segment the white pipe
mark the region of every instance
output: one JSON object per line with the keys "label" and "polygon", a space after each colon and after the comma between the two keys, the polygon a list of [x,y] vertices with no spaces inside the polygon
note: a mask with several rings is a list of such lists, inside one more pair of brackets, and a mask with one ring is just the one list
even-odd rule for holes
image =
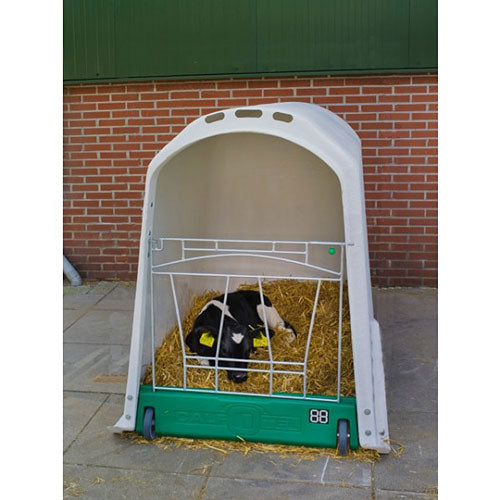
{"label": "white pipe", "polygon": [[64,262],[63,263],[63,271],[68,280],[70,281],[72,286],[78,286],[82,285],[82,279],[78,272],[66,257],[63,255]]}

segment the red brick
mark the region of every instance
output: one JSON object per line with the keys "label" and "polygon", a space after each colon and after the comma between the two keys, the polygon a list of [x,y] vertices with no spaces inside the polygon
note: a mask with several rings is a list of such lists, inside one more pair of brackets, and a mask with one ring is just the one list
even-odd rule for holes
{"label": "red brick", "polygon": [[364,95],[358,96],[352,95],[348,95],[346,96],[345,97],[345,102],[348,103],[376,103],[377,101],[377,97],[372,95]]}
{"label": "red brick", "polygon": [[356,95],[361,93],[361,88],[359,87],[332,87],[328,89],[328,94],[331,95]]}
{"label": "red brick", "polygon": [[112,112],[112,116],[115,118],[134,118],[140,116],[140,112],[137,110],[128,110],[128,109],[123,111],[121,110]]}
{"label": "red brick", "polygon": [[97,92],[100,93],[107,93],[105,94],[112,93],[122,93],[126,91],[126,89],[125,85],[122,85],[112,84],[110,85],[101,85],[97,87]]}
{"label": "red brick", "polygon": [[99,140],[103,143],[111,143],[124,142],[128,139],[126,135],[122,135],[112,134],[113,135],[100,136]]}
{"label": "red brick", "polygon": [[415,104],[411,103],[413,104],[395,104],[394,106],[394,110],[397,111],[407,111],[411,112],[416,111],[425,111],[426,109],[426,105],[424,104]]}
{"label": "red brick", "polygon": [[379,102],[390,102],[394,103],[409,102],[410,100],[410,96],[408,95],[401,95],[397,94],[399,95],[382,95],[378,96]]}
{"label": "red brick", "polygon": [[135,83],[129,84],[130,83],[126,84],[126,91],[129,92],[145,92],[152,91],[156,88],[154,83]]}
{"label": "red brick", "polygon": [[[285,89],[279,88],[281,89],[264,89],[263,92],[264,97],[270,97],[274,96],[279,97],[288,97],[293,96],[294,91],[292,90],[294,89]],[[236,91],[235,90],[232,94],[236,96]],[[246,91],[241,91],[240,93],[241,95]]]}
{"label": "red brick", "polygon": [[412,79],[412,83],[419,84],[431,83],[435,84],[437,81],[437,75],[428,75],[430,76],[424,75],[415,75],[411,77]]}
{"label": "red brick", "polygon": [[[155,101],[141,101],[135,102],[137,101],[126,102],[126,109],[153,109],[155,106]],[[156,102],[160,102],[162,101],[158,101]]]}
{"label": "red brick", "polygon": [[363,86],[362,89],[362,93],[365,94],[392,94],[393,92],[392,88],[390,87],[383,86],[377,87]]}
{"label": "red brick", "polygon": [[85,102],[98,103],[106,102],[110,100],[110,96],[108,94],[100,95],[94,94],[96,95],[84,95],[82,96],[82,100],[85,104]]}
{"label": "red brick", "polygon": [[394,123],[392,122],[369,122],[365,123],[361,123],[361,129],[382,130],[390,130],[394,128]]}
{"label": "red brick", "polygon": [[416,112],[412,113],[412,119],[417,120],[437,120],[437,113],[430,113],[432,112],[425,113],[419,112]]}
{"label": "red brick", "polygon": [[151,118],[132,118],[128,120],[128,124],[131,125],[135,125],[139,126],[144,125],[153,125],[155,124],[155,120]]}
{"label": "red brick", "polygon": [[395,139],[394,144],[397,148],[397,146],[420,147],[426,146],[427,141],[424,139]]}
{"label": "red brick", "polygon": [[367,104],[361,106],[361,111],[366,112],[385,112],[392,111],[393,109],[393,105],[389,104]]}
{"label": "red brick", "polygon": [[429,92],[427,86],[423,85],[413,85],[411,86],[407,86],[395,87],[395,92],[397,93],[414,94],[419,93],[421,94]]}
{"label": "red brick", "polygon": [[218,81],[217,84],[217,88],[220,89],[237,89],[248,88],[248,82],[246,81]]}
{"label": "red brick", "polygon": [[378,150],[378,154],[382,156],[407,156],[409,153],[409,149],[405,148],[398,148],[395,147],[391,148],[381,148]]}
{"label": "red brick", "polygon": [[114,110],[125,109],[126,105],[124,102],[105,102],[103,103],[99,103],[97,107],[98,107],[99,110]]}
{"label": "red brick", "polygon": [[426,123],[424,122],[412,121],[396,121],[395,124],[395,128],[398,129],[410,129],[412,130],[426,128]]}
{"label": "red brick", "polygon": [[269,79],[266,79],[262,80],[258,80],[254,81],[250,80],[248,83],[248,88],[251,89],[258,89],[273,88],[277,88],[278,86],[278,81],[276,80]]}
{"label": "red brick", "polygon": [[219,99],[218,101],[218,105],[221,106],[226,107],[245,106],[247,103],[246,99]]}
{"label": "red brick", "polygon": [[136,101],[140,98],[138,93],[121,93],[119,94],[112,94],[111,96],[111,100],[114,101]]}
{"label": "red brick", "polygon": [[437,102],[438,98],[437,99],[437,95],[423,94],[414,94],[416,95],[412,95],[412,102]]}
{"label": "red brick", "polygon": [[94,86],[76,86],[74,87],[68,87],[69,94],[75,95],[76,94],[80,95],[85,94],[95,94],[96,92],[96,87]]}
{"label": "red brick", "polygon": [[299,96],[319,96],[326,95],[326,89],[324,88],[300,88],[296,89],[296,95]]}
{"label": "red brick", "polygon": [[[201,91],[201,98],[226,98],[230,97],[230,91],[212,90],[204,90],[206,91]],[[254,91],[257,92],[259,96],[260,95],[259,91]]]}
{"label": "red brick", "polygon": [[282,81],[281,79],[280,87],[284,88],[297,87],[310,87],[311,85],[311,79],[283,79]]}
{"label": "red brick", "polygon": [[170,99],[198,99],[200,96],[200,92],[197,90],[193,90],[189,91],[171,91],[170,94]]}
{"label": "red brick", "polygon": [[376,113],[360,113],[352,114],[354,113],[349,113],[346,115],[346,119],[348,122],[353,121],[373,121],[377,120],[377,116]]}

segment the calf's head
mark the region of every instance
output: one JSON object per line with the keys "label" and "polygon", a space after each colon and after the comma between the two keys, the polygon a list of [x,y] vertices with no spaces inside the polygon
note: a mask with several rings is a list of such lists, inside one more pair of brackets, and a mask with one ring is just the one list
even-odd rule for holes
{"label": "calf's head", "polygon": [[[248,360],[252,351],[258,347],[267,345],[267,341],[260,328],[255,330],[249,328],[236,322],[225,322],[223,326],[221,338],[222,338],[219,353],[219,367],[226,368],[229,380],[239,383],[246,381],[248,377],[246,370],[248,367]],[[201,356],[216,357],[218,338],[218,329],[208,326],[198,326],[191,331],[186,338],[186,343],[190,350]],[[229,358],[238,359],[243,361],[237,361],[225,360]],[[215,365],[215,361],[210,361],[211,366]]]}

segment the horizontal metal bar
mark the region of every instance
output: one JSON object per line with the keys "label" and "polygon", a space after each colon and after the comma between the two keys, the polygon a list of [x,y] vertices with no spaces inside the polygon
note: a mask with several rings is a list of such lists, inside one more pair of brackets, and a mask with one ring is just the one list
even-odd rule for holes
{"label": "horizontal metal bar", "polygon": [[153,271],[152,273],[153,275],[178,276],[197,276],[220,277],[225,277],[229,276],[232,278],[252,278],[273,279],[307,280],[311,280],[318,281],[318,280],[335,282],[340,281],[343,277],[333,278],[320,278],[308,276],[284,276],[268,275],[246,274],[232,274],[206,273],[170,272],[164,271]]}
{"label": "horizontal metal bar", "polygon": [[295,251],[291,250],[287,251],[281,250],[272,250],[250,249],[245,249],[223,248],[199,248],[195,247],[193,248],[185,247],[184,250],[187,251],[202,251],[209,252],[207,251],[216,252],[228,251],[233,252],[251,252],[260,253],[283,254],[292,254],[305,255],[307,251]]}
{"label": "horizontal metal bar", "polygon": [[[267,360],[250,359],[232,358],[223,358],[219,357],[219,362],[220,360],[227,361],[242,362],[259,363],[264,364],[270,362]],[[217,357],[210,357],[191,355],[186,355],[185,358],[188,359],[198,359],[207,360],[207,361],[211,360],[215,361]],[[289,361],[272,361],[276,364],[280,364],[289,365],[287,364],[303,366],[306,364],[303,362]]]}
{"label": "horizontal metal bar", "polygon": [[334,242],[314,241],[310,241],[306,243],[308,243],[314,245],[328,245],[347,246],[354,246],[354,243],[346,242]]}
{"label": "horizontal metal bar", "polygon": [[[319,398],[319,397],[299,395],[295,396],[291,395],[285,395],[273,393],[274,394],[260,393],[255,393],[234,391],[230,391],[220,390],[219,393],[249,396],[278,398],[285,399],[298,399],[311,401],[334,402],[338,403],[340,400],[339,396],[333,397],[332,398],[324,397]],[[188,392],[198,392],[215,394],[214,389],[192,388],[172,387],[167,387],[157,386],[156,389],[168,391],[181,390]]]}
{"label": "horizontal metal bar", "polygon": [[[289,374],[300,375],[304,377],[305,371],[300,372],[298,371],[277,370],[252,368],[248,368],[228,367],[219,366],[217,370],[241,371],[246,372],[246,371],[251,372],[260,372],[268,374],[272,373]],[[186,368],[206,369],[210,369],[215,371],[217,367],[213,366],[201,365],[193,365],[185,364]]]}
{"label": "horizontal metal bar", "polygon": [[294,240],[296,241],[286,240],[261,240],[239,239],[225,239],[203,238],[178,238],[164,237],[155,238],[156,240],[173,241],[183,241],[190,242],[188,241],[199,242],[221,242],[254,243],[296,244],[306,244],[306,243],[318,245],[352,245],[352,243],[340,242],[318,241]]}

